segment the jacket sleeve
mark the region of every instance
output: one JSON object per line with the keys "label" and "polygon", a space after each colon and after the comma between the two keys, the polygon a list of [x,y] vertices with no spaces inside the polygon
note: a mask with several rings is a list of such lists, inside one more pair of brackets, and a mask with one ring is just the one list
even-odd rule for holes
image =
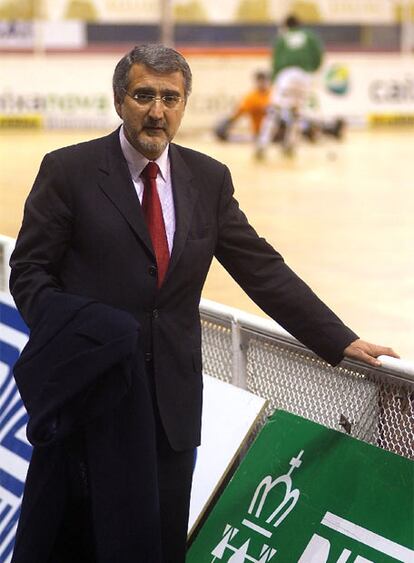
{"label": "jacket sleeve", "polygon": [[29,327],[33,326],[36,316],[41,310],[41,303],[50,291],[60,290],[59,265],[67,249],[71,236],[73,217],[66,184],[66,178],[56,156],[52,153],[45,156],[43,160],[31,191],[25,204],[23,221],[10,262],[11,270],[10,289],[19,310]]}
{"label": "jacket sleeve", "polygon": [[219,228],[218,241],[215,254],[218,259],[236,281],[259,307],[300,341],[334,366],[343,359],[343,351],[353,341],[359,337],[346,326],[286,264],[283,258],[275,249],[256,233],[241,210],[233,196],[234,191],[229,171],[225,169],[219,213]]}

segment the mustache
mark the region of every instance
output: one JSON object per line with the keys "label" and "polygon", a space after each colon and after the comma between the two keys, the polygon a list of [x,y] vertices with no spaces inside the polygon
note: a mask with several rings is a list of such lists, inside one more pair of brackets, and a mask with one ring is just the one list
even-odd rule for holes
{"label": "mustache", "polygon": [[166,129],[166,122],[162,119],[155,119],[151,117],[147,117],[144,121],[143,123],[143,127],[154,127],[164,129]]}

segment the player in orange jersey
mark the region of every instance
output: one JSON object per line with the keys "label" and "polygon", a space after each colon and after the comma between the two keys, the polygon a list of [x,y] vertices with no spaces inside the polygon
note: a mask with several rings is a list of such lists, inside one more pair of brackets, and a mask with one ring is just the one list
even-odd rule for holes
{"label": "player in orange jersey", "polygon": [[254,89],[245,96],[233,113],[218,124],[215,129],[215,134],[222,140],[242,140],[238,138],[232,139],[230,136],[230,128],[241,116],[246,115],[250,118],[251,128],[253,139],[259,134],[262,121],[266,113],[267,108],[269,104],[270,86],[270,79],[267,73],[258,70],[254,75]]}

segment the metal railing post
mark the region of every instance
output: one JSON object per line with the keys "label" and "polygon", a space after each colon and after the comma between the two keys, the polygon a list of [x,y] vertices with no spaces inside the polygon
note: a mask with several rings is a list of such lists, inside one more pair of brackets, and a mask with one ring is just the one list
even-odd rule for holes
{"label": "metal railing post", "polygon": [[235,317],[231,320],[232,350],[232,383],[240,388],[247,389],[247,340],[245,334],[241,325]]}

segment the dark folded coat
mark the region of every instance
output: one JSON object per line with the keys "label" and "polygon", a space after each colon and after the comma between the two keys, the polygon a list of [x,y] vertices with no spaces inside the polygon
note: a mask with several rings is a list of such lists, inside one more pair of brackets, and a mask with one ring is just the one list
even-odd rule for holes
{"label": "dark folded coat", "polygon": [[44,563],[49,561],[64,516],[69,490],[74,484],[69,482],[64,466],[71,452],[82,452],[81,459],[72,459],[73,463],[85,463],[87,470],[87,495],[92,507],[92,524],[95,537],[97,559],[98,563],[156,563],[160,561],[160,533],[156,465],[155,434],[152,401],[142,359],[139,325],[129,313],[83,298],[53,291],[48,300],[48,306],[33,328],[29,341],[14,369],[15,378],[24,403],[29,413],[28,437],[34,448],[27,479],[12,563]]}

